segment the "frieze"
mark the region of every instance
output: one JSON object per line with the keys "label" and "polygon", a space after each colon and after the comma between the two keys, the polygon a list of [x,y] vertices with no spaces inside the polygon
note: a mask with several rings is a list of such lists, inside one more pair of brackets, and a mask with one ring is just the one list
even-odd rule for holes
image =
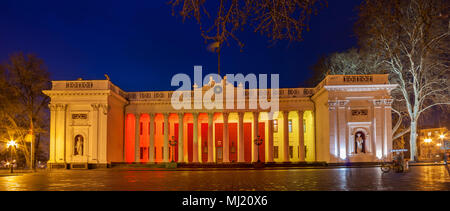
{"label": "frieze", "polygon": [[66,88],[85,89],[91,89],[93,86],[93,82],[87,82],[81,81],[83,82],[66,82]]}
{"label": "frieze", "polygon": [[373,82],[373,76],[369,75],[360,75],[356,76],[344,76],[343,81],[344,79],[344,82],[356,83],[365,82]]}

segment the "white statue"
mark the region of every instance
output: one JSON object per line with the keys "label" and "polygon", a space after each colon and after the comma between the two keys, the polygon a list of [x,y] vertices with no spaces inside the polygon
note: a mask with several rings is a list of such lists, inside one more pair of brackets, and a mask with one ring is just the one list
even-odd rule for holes
{"label": "white statue", "polygon": [[357,137],[355,139],[355,153],[365,153],[365,147],[364,138],[363,138],[361,133],[357,133],[356,135]]}
{"label": "white statue", "polygon": [[74,155],[83,155],[83,137],[81,135],[77,135],[79,136],[76,136],[75,145],[75,151]]}

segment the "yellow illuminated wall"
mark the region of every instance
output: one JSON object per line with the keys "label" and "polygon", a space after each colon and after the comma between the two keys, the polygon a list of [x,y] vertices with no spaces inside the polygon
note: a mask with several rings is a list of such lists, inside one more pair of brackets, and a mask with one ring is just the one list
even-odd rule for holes
{"label": "yellow illuminated wall", "polygon": [[305,111],[303,116],[304,122],[304,141],[306,148],[306,153],[305,160],[308,161],[314,161],[316,160],[315,155],[315,150],[316,152],[315,145],[315,139],[314,118],[314,112],[312,111]]}

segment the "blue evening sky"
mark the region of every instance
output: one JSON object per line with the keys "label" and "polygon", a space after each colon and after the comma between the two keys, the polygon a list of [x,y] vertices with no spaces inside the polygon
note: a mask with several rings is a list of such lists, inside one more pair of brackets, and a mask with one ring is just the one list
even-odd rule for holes
{"label": "blue evening sky", "polygon": [[[172,76],[178,73],[193,75],[193,65],[203,65],[203,74],[217,73],[217,55],[207,51],[204,40],[200,35],[199,27],[194,20],[187,20],[184,24],[179,16],[172,16],[171,9],[166,0],[116,1],[83,0],[75,1],[47,1],[1,0],[0,8],[0,60],[5,61],[11,53],[19,51],[26,53],[34,53],[44,60],[51,74],[52,80],[74,80],[80,77],[84,79],[104,79],[104,73],[108,74],[113,82],[126,91],[174,90],[170,83]],[[280,87],[298,87],[310,77],[310,66],[314,64],[321,55],[326,55],[336,51],[343,51],[356,45],[356,38],[353,32],[353,25],[357,17],[356,7],[361,0],[329,0],[329,8],[322,9],[317,16],[312,16],[309,32],[304,31],[304,41],[295,43],[279,42],[272,47],[268,38],[252,32],[251,27],[239,34],[240,40],[245,43],[242,53],[236,43],[232,42],[230,47],[225,47],[222,53],[222,73],[231,73],[280,74]]]}

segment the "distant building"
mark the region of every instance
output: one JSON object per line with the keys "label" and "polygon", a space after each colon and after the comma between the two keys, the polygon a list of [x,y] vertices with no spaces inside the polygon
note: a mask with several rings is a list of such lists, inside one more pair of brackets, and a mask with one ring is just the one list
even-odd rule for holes
{"label": "distant building", "polygon": [[443,159],[443,155],[444,151],[440,148],[445,144],[443,143],[448,137],[448,131],[446,127],[439,128],[419,129],[418,147],[419,161],[440,161]]}
{"label": "distant building", "polygon": [[[74,167],[78,168],[106,166],[112,163],[164,163],[172,161],[186,163],[248,163],[257,161],[259,154],[261,162],[293,162],[320,161],[330,163],[363,162],[377,162],[390,156],[392,147],[391,97],[389,92],[397,86],[389,83],[387,74],[379,75],[329,75],[314,88],[279,88],[279,111],[275,113],[273,119],[268,118],[268,110],[248,108],[249,99],[245,98],[246,107],[237,109],[213,109],[197,108],[176,110],[171,103],[172,91],[125,92],[109,80],[92,80],[52,81],[52,89],[43,92],[51,98],[50,106],[50,150],[49,167],[58,168]],[[235,87],[224,80],[218,84],[231,86],[238,91],[243,88],[239,86]],[[258,147],[253,143],[258,135],[264,142]],[[206,85],[193,88],[202,90],[213,88]],[[179,140],[173,148],[169,144],[172,139]],[[224,103],[230,99],[224,98],[219,101]],[[250,89],[245,89],[246,97]]]}

